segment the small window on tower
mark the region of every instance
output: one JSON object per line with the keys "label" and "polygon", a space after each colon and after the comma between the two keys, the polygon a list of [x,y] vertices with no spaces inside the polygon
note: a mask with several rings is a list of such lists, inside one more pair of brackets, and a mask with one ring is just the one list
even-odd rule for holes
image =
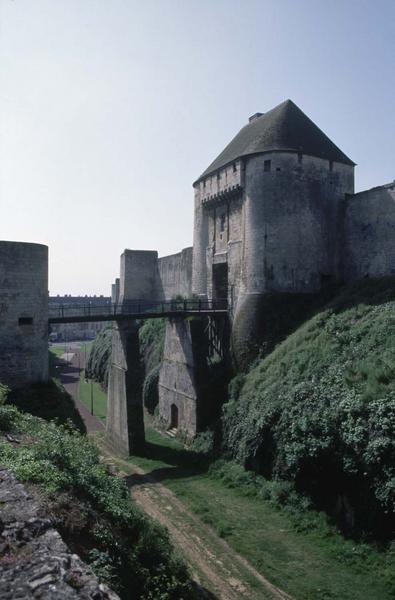
{"label": "small window on tower", "polygon": [[270,172],[271,170],[271,160],[265,160],[264,163],[264,171],[266,172]]}
{"label": "small window on tower", "polygon": [[222,234],[225,230],[225,224],[226,218],[224,213],[220,218],[220,231]]}
{"label": "small window on tower", "polygon": [[20,317],[19,320],[19,325],[32,325],[33,323],[33,318],[31,317]]}
{"label": "small window on tower", "polygon": [[233,172],[236,172],[237,170],[237,168],[236,163],[233,163]]}
{"label": "small window on tower", "polygon": [[333,162],[331,159],[329,162],[329,170],[332,171],[333,171]]}

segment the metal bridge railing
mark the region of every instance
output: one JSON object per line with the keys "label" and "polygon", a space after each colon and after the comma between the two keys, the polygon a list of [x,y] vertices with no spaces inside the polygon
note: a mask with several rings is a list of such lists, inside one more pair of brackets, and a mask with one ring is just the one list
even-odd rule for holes
{"label": "metal bridge railing", "polygon": [[108,316],[110,320],[115,320],[117,316],[122,316],[133,315],[135,318],[140,316],[149,315],[199,313],[208,313],[223,312],[227,310],[228,304],[226,299],[196,299],[179,299],[163,301],[157,300],[152,301],[142,300],[127,300],[121,303],[117,303],[106,305],[97,305],[89,303],[85,305],[77,304],[58,304],[49,306],[49,319],[54,318],[58,319],[74,317],[91,319],[96,316],[103,320],[104,317]]}

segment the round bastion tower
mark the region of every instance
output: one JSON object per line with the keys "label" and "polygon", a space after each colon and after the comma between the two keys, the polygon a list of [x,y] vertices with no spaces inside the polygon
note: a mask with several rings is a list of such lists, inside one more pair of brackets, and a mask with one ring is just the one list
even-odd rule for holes
{"label": "round bastion tower", "polygon": [[48,249],[45,245],[17,242],[0,241],[0,382],[12,388],[20,388],[33,383],[47,381],[48,377]]}
{"label": "round bastion tower", "polygon": [[230,311],[233,353],[240,366],[245,365],[264,340],[264,323],[270,312],[268,302],[277,303],[279,296],[317,293],[328,284],[338,279],[340,258],[339,223],[342,202],[347,194],[354,194],[354,164],[290,99],[264,114],[256,113],[194,184],[195,194],[195,217],[193,263],[193,292],[202,296],[227,298]]}

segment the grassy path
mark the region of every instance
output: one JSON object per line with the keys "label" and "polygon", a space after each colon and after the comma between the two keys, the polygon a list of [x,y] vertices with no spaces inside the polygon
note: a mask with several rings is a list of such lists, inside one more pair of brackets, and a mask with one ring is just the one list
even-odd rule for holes
{"label": "grassy path", "polygon": [[113,451],[107,446],[102,438],[99,443],[106,462],[116,466],[127,480],[133,498],[146,513],[157,520],[168,529],[171,539],[189,565],[194,579],[214,595],[210,597],[226,600],[236,600],[244,598],[250,600],[292,600],[290,596],[278,589],[249,564],[247,560],[238,554],[209,526],[193,513],[167,488],[131,461],[114,456]]}
{"label": "grassy path", "polygon": [[[394,597],[384,580],[385,563],[360,555],[358,546],[353,554],[352,545],[339,536],[326,540],[319,531],[297,531],[286,514],[261,499],[247,496],[238,488],[229,488],[209,474],[187,466],[183,458],[182,445],[147,427],[147,452],[145,457],[120,458],[113,454],[99,437],[99,443],[107,461],[115,465],[127,479],[133,496],[146,512],[167,526],[174,542],[184,556],[198,580],[220,598],[247,598],[251,599],[286,598],[288,594],[297,600],[389,600]],[[210,568],[227,588],[221,590],[218,581],[210,575]]]}

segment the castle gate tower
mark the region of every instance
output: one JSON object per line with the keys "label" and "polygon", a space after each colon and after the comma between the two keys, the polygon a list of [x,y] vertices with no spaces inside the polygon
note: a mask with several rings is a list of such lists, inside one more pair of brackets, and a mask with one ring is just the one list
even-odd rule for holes
{"label": "castle gate tower", "polygon": [[236,361],[243,367],[262,342],[262,325],[268,300],[278,294],[303,294],[317,292],[340,275],[338,231],[341,204],[346,194],[354,193],[354,164],[290,99],[264,114],[257,113],[195,182],[195,207],[193,269],[193,292],[199,296],[214,297],[225,295],[229,302],[232,325],[233,349]]}

